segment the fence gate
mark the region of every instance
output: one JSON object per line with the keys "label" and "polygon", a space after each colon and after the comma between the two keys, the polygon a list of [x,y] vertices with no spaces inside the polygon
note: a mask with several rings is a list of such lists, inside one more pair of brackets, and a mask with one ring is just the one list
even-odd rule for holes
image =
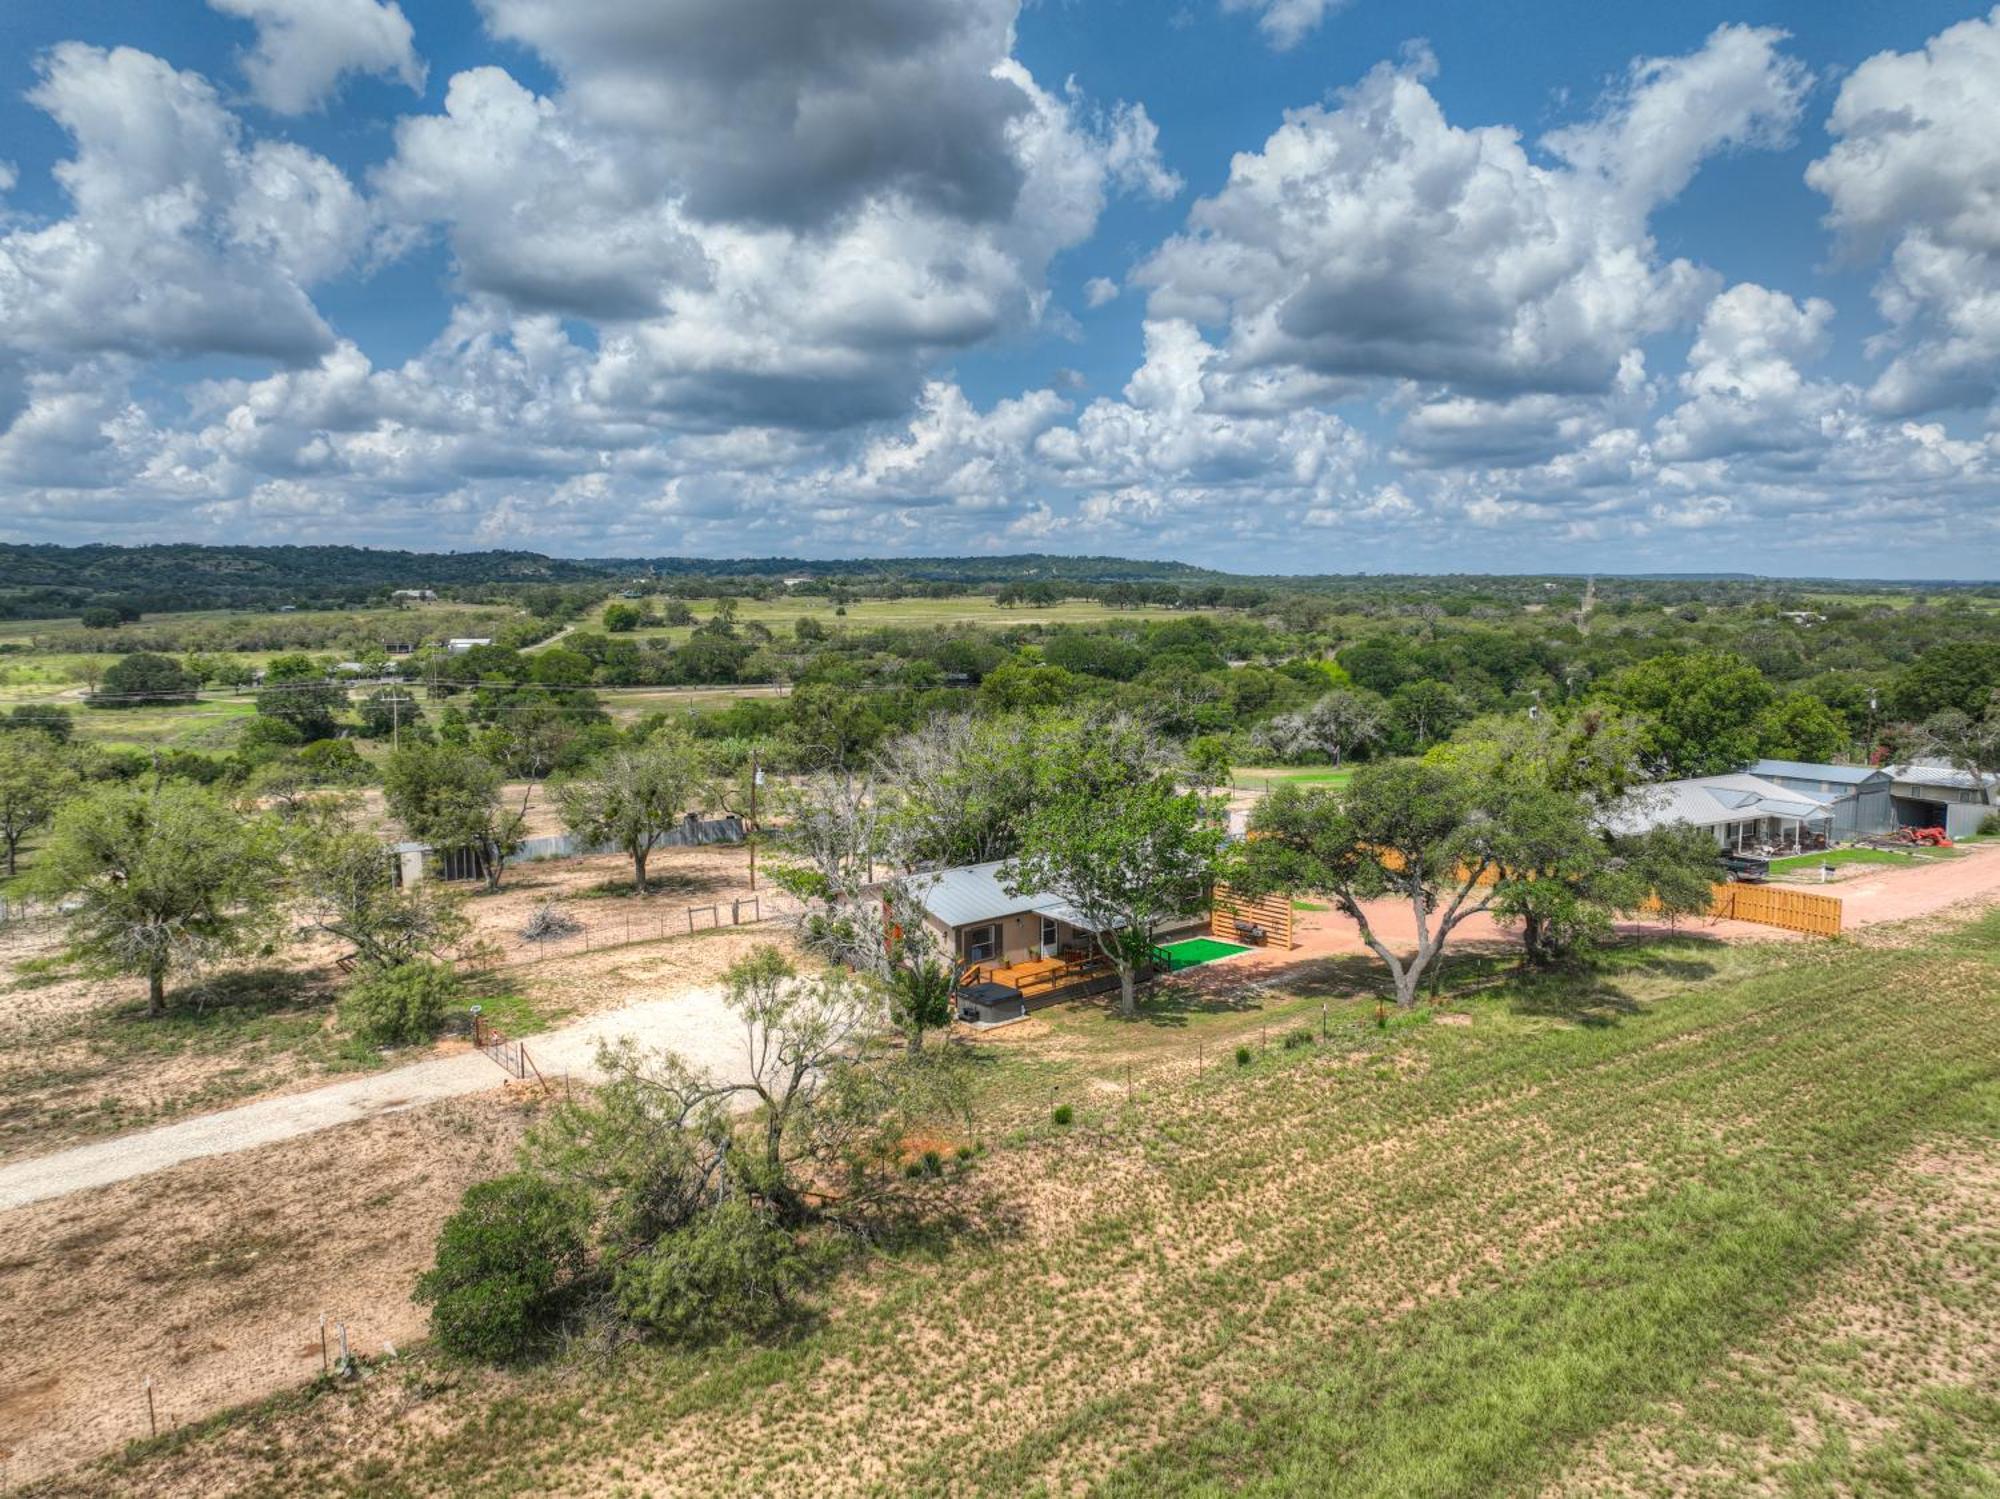
{"label": "fence gate", "polygon": [[475,1012],[473,1016],[473,1043],[510,1076],[523,1081],[532,1077],[547,1091],[547,1084],[520,1040],[510,1038],[484,1023],[483,1016]]}

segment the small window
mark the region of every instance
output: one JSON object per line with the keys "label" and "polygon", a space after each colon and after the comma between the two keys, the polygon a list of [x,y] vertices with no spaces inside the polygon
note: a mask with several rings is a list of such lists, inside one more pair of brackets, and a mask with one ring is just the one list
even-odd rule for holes
{"label": "small window", "polygon": [[979,962],[992,960],[998,953],[998,930],[995,925],[968,928],[964,935],[965,957],[968,961]]}

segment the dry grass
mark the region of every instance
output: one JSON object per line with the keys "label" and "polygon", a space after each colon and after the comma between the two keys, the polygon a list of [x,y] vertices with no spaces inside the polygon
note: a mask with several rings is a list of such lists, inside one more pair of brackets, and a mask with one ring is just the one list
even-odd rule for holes
{"label": "dry grass", "polygon": [[[146,1019],[142,981],[83,977],[61,961],[61,929],[52,923],[0,927],[0,1161],[45,1153],[88,1139],[320,1084],[344,1074],[422,1059],[420,1049],[384,1054],[356,1043],[339,1024],[335,942],[299,943],[259,963],[177,989],[168,1018]],[[500,892],[467,896],[475,942],[494,946],[500,965],[473,978],[476,999],[508,1034],[526,1034],[641,998],[659,998],[709,984],[753,943],[782,935],[768,925],[688,936],[685,909],[748,897],[746,854],[740,847],[662,850],[650,870],[657,891],[645,900],[630,897],[630,864],[615,856],[520,865],[509,873]],[[586,927],[580,937],[546,947],[524,945],[518,935],[531,909],[551,898],[562,900]],[[464,1045],[448,1033],[439,1050]]]}
{"label": "dry grass", "polygon": [[466,1185],[506,1168],[525,1119],[518,1097],[495,1095],[431,1106],[236,1155],[193,1162],[158,1175],[6,1212],[0,1222],[0,1475],[21,1482],[147,1433],[144,1378],[154,1378],[159,1414],[169,1430],[224,1406],[295,1386],[321,1369],[318,1320],[323,1312],[347,1324],[352,1349],[372,1357],[422,1334],[423,1314],[408,1300],[410,1283],[427,1258],[439,1224]]}
{"label": "dry grass", "polygon": [[[2000,1062],[1994,923],[1935,940],[1929,950],[1791,945],[1731,951],[1681,944],[1625,952],[1588,980],[1499,986],[1457,1008],[1470,1025],[1400,1017],[1378,1030],[1370,1002],[1332,1001],[1326,1043],[1281,1044],[1320,1016],[1319,994],[1186,992],[1132,1025],[1071,1006],[980,1041],[985,1159],[958,1204],[977,1228],[952,1242],[879,1255],[843,1279],[819,1324],[779,1345],[689,1353],[652,1349],[515,1376],[386,1368],[357,1387],[264,1408],[51,1488],[50,1493],[870,1493],[1176,1492],[1217,1483],[1292,1493],[1485,1493],[1603,1475],[1636,1482],[1621,1432],[1661,1433],[1738,1359],[1793,1370],[1826,1335],[1854,1336],[1861,1286],[1942,1287],[1930,1232],[1870,1232],[1905,1196],[1901,1163],[1966,1160],[1968,1127],[1991,1132]],[[1991,1191],[1981,1177],[1933,1220],[1990,1273]],[[1989,1377],[1991,1324],[1939,1295],[1958,1360],[1944,1373]],[[1991,1472],[1992,1423],[1961,1439],[1957,1472]],[[1865,1387],[1905,1378],[1912,1353],[1857,1374]],[[1047,1123],[1056,1099],[1075,1106],[1073,1129]]]}

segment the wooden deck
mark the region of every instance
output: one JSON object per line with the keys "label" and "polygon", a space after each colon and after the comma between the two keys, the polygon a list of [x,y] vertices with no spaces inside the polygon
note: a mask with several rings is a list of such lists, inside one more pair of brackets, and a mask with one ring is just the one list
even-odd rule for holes
{"label": "wooden deck", "polygon": [[1026,1001],[1041,998],[1115,975],[1114,965],[1100,955],[1080,958],[1051,958],[1030,960],[1009,965],[982,964],[968,970],[962,982],[966,985],[985,982],[998,983],[1017,990]]}

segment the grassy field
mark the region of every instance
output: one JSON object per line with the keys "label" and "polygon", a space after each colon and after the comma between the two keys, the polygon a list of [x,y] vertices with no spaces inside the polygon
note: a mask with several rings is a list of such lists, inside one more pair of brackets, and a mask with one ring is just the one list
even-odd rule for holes
{"label": "grassy field", "polygon": [[[440,1368],[424,1354],[144,1445],[45,1494],[1016,1494],[1993,1493],[2000,1480],[2000,917],[1967,926],[1853,942],[1726,949],[1692,939],[1618,951],[1594,973],[1526,984],[1467,960],[1458,981],[1482,984],[1434,1022],[1428,1012],[1377,1026],[1366,964],[1337,963],[1285,988],[1231,992],[1212,967],[1155,993],[1137,1025],[1090,1007],[1061,1007],[981,1041],[983,1162],[964,1188],[965,1229],[950,1241],[876,1256],[838,1285],[825,1315],[780,1344],[677,1351],[636,1347],[513,1375]],[[1050,1123],[1055,1102],[1074,1106],[1071,1128]]]}
{"label": "grassy field", "polygon": [[1292,784],[1322,788],[1345,786],[1354,774],[1353,767],[1274,767],[1270,768],[1238,767],[1232,771],[1232,785],[1267,788],[1279,784]]}
{"label": "grassy field", "polygon": [[[840,628],[981,626],[995,628],[1034,624],[1081,624],[1116,619],[1165,619],[1173,615],[1160,609],[1118,609],[1091,601],[1075,600],[1045,607],[1022,606],[1002,607],[985,595],[968,595],[945,599],[863,600],[845,605],[844,613],[828,598],[790,597],[766,601],[738,600],[736,614],[739,624],[760,623],[778,633],[789,632],[797,619],[812,617],[830,629]],[[634,636],[685,640],[693,627],[657,627],[633,632]],[[712,614],[712,601],[696,600],[690,602],[698,621]],[[664,598],[637,601],[642,608],[663,609]]]}
{"label": "grassy field", "polygon": [[1910,608],[1921,594],[1933,605],[1959,599],[1976,609],[1987,611],[2000,609],[2000,594],[1979,590],[1913,588],[1905,591],[1881,592],[1803,592],[1799,596],[1808,603],[1820,607],[1864,608],[1882,606],[1894,609]]}
{"label": "grassy field", "polygon": [[[143,634],[153,627],[184,628],[208,625],[225,632],[307,628],[337,631],[363,622],[372,623],[391,618],[409,625],[413,633],[421,635],[434,618],[483,617],[497,624],[522,617],[520,610],[509,605],[442,602],[401,607],[361,607],[325,610],[264,611],[219,609],[146,614],[117,628],[124,634]],[[0,620],[0,643],[25,643],[53,632],[80,628],[80,619],[74,617]]]}

